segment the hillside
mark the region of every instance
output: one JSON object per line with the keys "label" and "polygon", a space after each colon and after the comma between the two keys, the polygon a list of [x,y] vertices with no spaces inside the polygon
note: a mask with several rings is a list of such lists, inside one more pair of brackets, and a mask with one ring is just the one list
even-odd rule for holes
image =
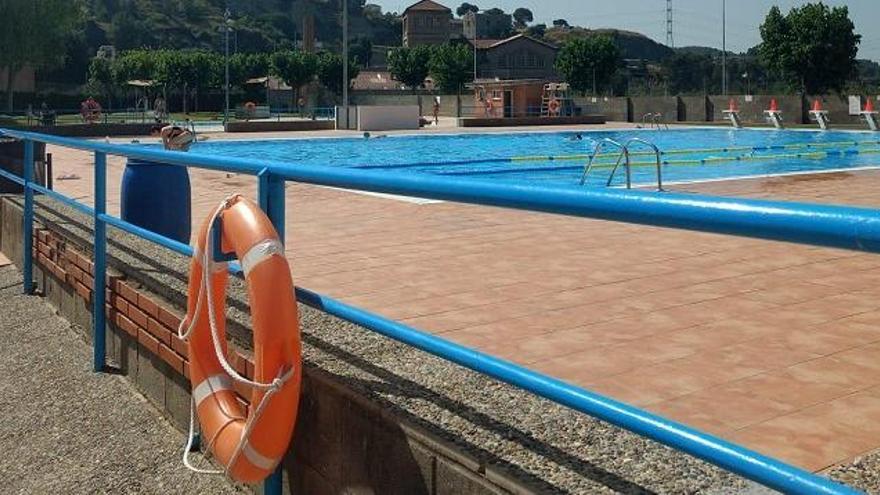
{"label": "hillside", "polygon": [[[101,45],[112,45],[121,51],[136,48],[197,48],[223,51],[225,42],[222,26],[227,0],[79,0],[83,7],[83,29],[71,35],[63,67],[41,75],[41,80],[67,84],[81,84],[85,82],[85,68]],[[238,52],[265,52],[288,46],[302,39],[302,20],[307,12],[314,15],[316,37],[321,46],[336,50],[341,38],[339,2],[320,2],[311,0],[228,0],[232,15],[231,50]],[[364,45],[366,39],[377,45],[399,45],[401,41],[401,23],[395,13],[384,13],[377,5],[367,5],[364,0],[348,0],[350,7],[350,30],[353,49]]]}
{"label": "hillside", "polygon": [[[120,50],[145,46],[157,48],[181,48],[194,47],[219,50],[223,45],[222,25],[226,0],[83,0],[85,5],[87,45],[113,44]],[[239,51],[266,51],[302,38],[300,21],[307,12],[314,15],[318,40],[331,45],[338,42],[340,31],[338,24],[339,7],[337,2],[319,2],[299,0],[228,0],[232,15],[233,41]],[[394,44],[400,40],[400,26],[394,15],[383,14],[376,6],[365,6],[364,0],[350,0],[351,36],[370,38],[377,44]]]}
{"label": "hillside", "polygon": [[660,61],[673,53],[672,49],[656,42],[642,34],[630,31],[611,29],[589,29],[578,27],[554,27],[547,30],[544,36],[546,40],[560,45],[573,38],[585,37],[598,34],[610,36],[616,43],[622,54],[623,58],[634,59],[645,59],[651,61]]}

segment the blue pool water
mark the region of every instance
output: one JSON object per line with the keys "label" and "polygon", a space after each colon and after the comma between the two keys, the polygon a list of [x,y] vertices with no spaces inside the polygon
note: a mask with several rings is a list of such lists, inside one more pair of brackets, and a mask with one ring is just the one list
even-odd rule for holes
{"label": "blue pool water", "polygon": [[[654,143],[662,152],[664,182],[687,181],[862,167],[880,164],[880,136],[867,133],[842,132],[711,129],[692,128],[667,130],[633,130],[581,132],[582,140],[572,140],[575,131],[559,132],[402,136],[379,138],[340,138],[201,142],[192,149],[193,153],[258,159],[297,164],[376,169],[407,173],[421,173],[470,177],[486,180],[522,181],[577,186],[587,158],[565,159],[573,155],[589,155],[598,141],[608,138],[623,142],[636,136]],[[634,147],[633,184],[649,184],[655,181],[654,157],[644,153],[648,148]],[[609,147],[608,155],[599,158],[587,181],[587,186],[603,186],[609,175],[616,151]],[[614,186],[623,184],[624,176],[622,168],[615,176]]]}

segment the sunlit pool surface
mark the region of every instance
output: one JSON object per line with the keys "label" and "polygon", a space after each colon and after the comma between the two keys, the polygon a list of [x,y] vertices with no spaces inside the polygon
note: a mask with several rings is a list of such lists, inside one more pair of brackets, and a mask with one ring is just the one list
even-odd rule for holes
{"label": "sunlit pool surface", "polygon": [[[420,173],[498,181],[513,181],[578,187],[587,157],[599,141],[609,138],[622,143],[636,137],[650,141],[662,151],[662,171],[665,182],[693,181],[866,167],[880,164],[880,136],[868,133],[836,131],[798,131],[711,129],[691,128],[667,130],[632,130],[580,132],[581,140],[573,139],[579,132],[481,133],[449,135],[394,136],[376,138],[337,138],[200,142],[191,152],[208,155],[247,158],[297,164],[374,169],[395,173]],[[655,180],[654,156],[645,146],[633,145],[632,178],[634,184],[652,184]],[[604,186],[616,157],[616,150],[609,145],[588,177],[587,186]],[[612,185],[623,185],[625,175],[620,168]]]}

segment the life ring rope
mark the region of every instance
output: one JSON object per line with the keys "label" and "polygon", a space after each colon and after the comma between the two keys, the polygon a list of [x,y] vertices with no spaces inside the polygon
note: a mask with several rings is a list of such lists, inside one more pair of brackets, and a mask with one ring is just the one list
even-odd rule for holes
{"label": "life ring rope", "polygon": [[[190,411],[190,420],[187,444],[183,453],[183,464],[192,471],[204,474],[227,474],[243,454],[254,466],[267,470],[274,468],[276,460],[266,458],[252,447],[249,442],[252,431],[272,399],[296,373],[294,365],[282,371],[270,382],[264,383],[248,379],[240,374],[231,366],[226,358],[219,335],[213,295],[212,274],[227,269],[227,262],[214,262],[213,229],[217,218],[241,196],[235,193],[221,201],[210,214],[208,224],[213,227],[205,229],[204,249],[195,248],[193,260],[199,263],[203,269],[195,309],[190,320],[189,315],[181,321],[177,333],[181,339],[188,340],[197,325],[204,303],[208,304],[207,313],[214,353],[225,374],[217,374],[207,377],[193,389]],[[232,380],[252,389],[264,392],[252,414],[245,418],[224,409],[223,413],[228,419],[208,441],[207,450],[212,451],[216,440],[227,426],[237,420],[246,420],[241,438],[224,470],[201,469],[193,466],[189,459],[195,436],[195,411],[202,401],[222,390],[233,390]],[[269,239],[255,245],[242,257],[241,262],[245,275],[262,262],[275,255],[283,255],[283,248],[277,239]],[[217,401],[218,405],[223,408],[222,401]]]}

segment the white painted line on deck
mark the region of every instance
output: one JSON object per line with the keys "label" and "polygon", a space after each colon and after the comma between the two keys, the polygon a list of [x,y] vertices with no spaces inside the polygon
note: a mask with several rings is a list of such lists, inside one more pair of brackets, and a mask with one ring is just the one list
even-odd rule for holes
{"label": "white painted line on deck", "polygon": [[443,203],[445,201],[406,196],[357,190],[325,186],[320,186],[329,189],[368,196],[376,197],[380,198],[422,205]]}

